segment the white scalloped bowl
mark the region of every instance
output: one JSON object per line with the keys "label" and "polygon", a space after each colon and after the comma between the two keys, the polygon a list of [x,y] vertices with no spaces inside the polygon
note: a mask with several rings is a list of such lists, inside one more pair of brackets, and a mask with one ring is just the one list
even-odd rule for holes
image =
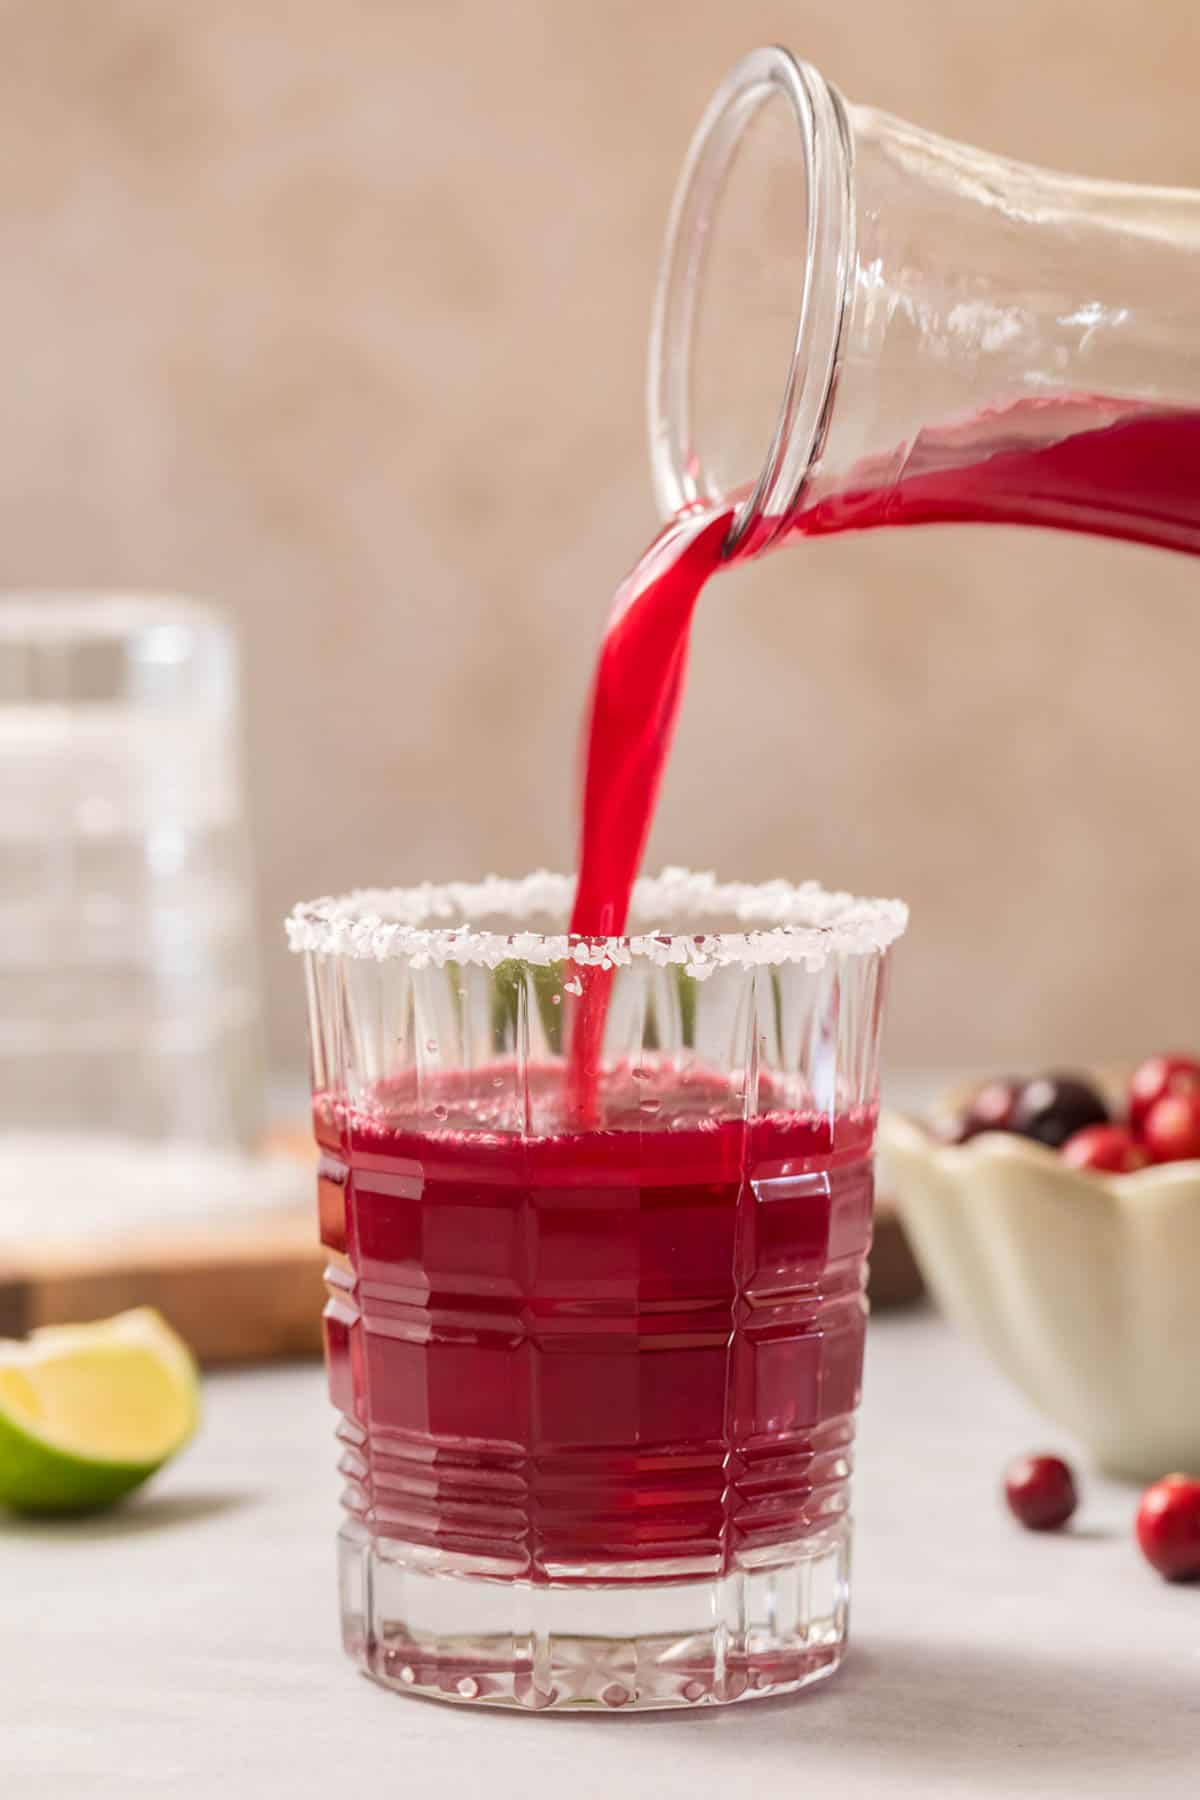
{"label": "white scalloped bowl", "polygon": [[1161,1165],[1118,1177],[1075,1172],[1042,1145],[1011,1135],[987,1133],[963,1145],[947,1145],[910,1121],[890,1113],[880,1120],[879,1142],[910,1241],[928,1285],[950,1318],[991,1352],[997,1363],[1047,1418],[1084,1442],[1105,1472],[1144,1481],[1177,1469],[1200,1471],[1200,1161]]}

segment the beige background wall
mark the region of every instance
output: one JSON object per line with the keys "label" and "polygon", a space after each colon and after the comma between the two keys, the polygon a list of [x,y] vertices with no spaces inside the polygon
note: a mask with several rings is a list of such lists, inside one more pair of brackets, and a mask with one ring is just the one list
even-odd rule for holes
{"label": "beige background wall", "polygon": [[[1200,185],[1200,42],[1191,0],[1009,0],[1003,8],[935,0],[760,3],[756,0],[274,0],[6,0],[0,7],[0,342],[4,347],[0,584],[166,584],[221,598],[239,621],[249,670],[251,772],[276,1056],[299,1060],[298,981],[279,949],[278,918],[292,899],[356,881],[435,877],[569,859],[573,740],[592,647],[612,588],[653,522],[640,424],[644,339],[658,237],[680,155],[695,116],[727,63],[757,40],[787,40],[855,96],[1008,153],[1105,174]],[[704,602],[684,723],[653,853],[749,876],[805,874],[910,898],[915,924],[897,971],[891,1052],[907,1064],[1007,1064],[1200,1042],[1197,684],[1200,679],[1200,570],[1178,558],[1039,535],[952,530],[819,544],[731,578]]]}

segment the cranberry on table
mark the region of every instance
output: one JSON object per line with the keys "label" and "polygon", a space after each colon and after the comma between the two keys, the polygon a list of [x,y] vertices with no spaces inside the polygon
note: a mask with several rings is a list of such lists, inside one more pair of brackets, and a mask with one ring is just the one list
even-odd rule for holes
{"label": "cranberry on table", "polygon": [[1050,1074],[1029,1080],[1020,1088],[1012,1114],[1011,1129],[1056,1150],[1076,1133],[1089,1125],[1108,1123],[1108,1110],[1100,1094],[1088,1082],[1068,1075]]}
{"label": "cranberry on table", "polygon": [[1020,1457],[1010,1464],[1005,1473],[1004,1491],[1009,1509],[1021,1524],[1031,1530],[1051,1530],[1059,1528],[1068,1521],[1077,1507],[1077,1492],[1070,1466],[1060,1458],[1046,1455]]}
{"label": "cranberry on table", "polygon": [[1142,1131],[1142,1140],[1151,1159],[1157,1163],[1196,1159],[1200,1158],[1200,1093],[1169,1094],[1157,1101],[1146,1116]]}
{"label": "cranberry on table", "polygon": [[997,1079],[986,1083],[975,1092],[968,1104],[960,1122],[958,1141],[964,1142],[986,1131],[1004,1131],[1010,1129],[1013,1112],[1021,1085],[1017,1080]]}
{"label": "cranberry on table", "polygon": [[1138,1067],[1131,1078],[1129,1092],[1129,1123],[1134,1133],[1141,1136],[1150,1112],[1157,1102],[1170,1095],[1176,1096],[1200,1093],[1200,1061],[1184,1055],[1157,1055],[1146,1059]]}
{"label": "cranberry on table", "polygon": [[1200,1479],[1177,1473],[1162,1478],[1144,1492],[1138,1508],[1135,1526],[1137,1541],[1144,1556],[1159,1573],[1172,1580],[1200,1579]]}
{"label": "cranberry on table", "polygon": [[1061,1152],[1064,1163],[1076,1169],[1113,1173],[1130,1173],[1148,1165],[1150,1158],[1146,1148],[1136,1140],[1128,1127],[1112,1124],[1086,1126],[1066,1140]]}

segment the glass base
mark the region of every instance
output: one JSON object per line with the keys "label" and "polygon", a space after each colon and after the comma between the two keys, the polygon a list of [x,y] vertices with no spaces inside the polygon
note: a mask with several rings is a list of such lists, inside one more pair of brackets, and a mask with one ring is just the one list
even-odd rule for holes
{"label": "glass base", "polygon": [[366,1673],[387,1688],[452,1702],[552,1710],[629,1711],[722,1704],[789,1693],[832,1674],[843,1656],[847,1629],[849,1520],[842,1518],[818,1535],[760,1552],[725,1574],[700,1573],[687,1564],[616,1564],[580,1570],[571,1582],[534,1583],[466,1567],[466,1560],[386,1539],[375,1539],[358,1520],[348,1520],[339,1535],[343,1632],[347,1652]]}

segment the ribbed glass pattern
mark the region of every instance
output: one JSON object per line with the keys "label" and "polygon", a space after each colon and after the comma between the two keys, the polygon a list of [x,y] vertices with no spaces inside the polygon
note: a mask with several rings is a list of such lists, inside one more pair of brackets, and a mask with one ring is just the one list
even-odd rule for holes
{"label": "ribbed glass pattern", "polygon": [[[581,983],[574,965],[505,957],[493,968],[308,952],[322,1239],[331,1251],[325,1324],[331,1392],[342,1417],[344,1623],[349,1647],[383,1681],[459,1699],[615,1707],[720,1701],[799,1685],[835,1665],[844,1631],[849,1471],[862,1361],[883,954],[832,954],[823,965],[719,962],[703,980],[642,958]],[[587,1125],[580,1125],[570,1041],[586,1008],[600,1003],[606,1014]]]}

